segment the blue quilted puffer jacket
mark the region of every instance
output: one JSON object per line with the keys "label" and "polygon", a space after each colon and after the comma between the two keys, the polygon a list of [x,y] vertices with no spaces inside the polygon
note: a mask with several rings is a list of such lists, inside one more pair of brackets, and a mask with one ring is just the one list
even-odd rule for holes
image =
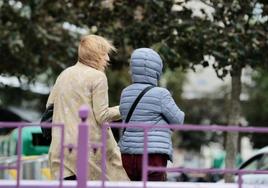
{"label": "blue quilted puffer jacket", "polygon": [[[125,121],[127,114],[138,95],[142,92],[142,90],[151,85],[155,86],[144,95],[136,107],[130,119],[129,124],[146,124],[155,125],[155,128],[150,130],[148,133],[148,153],[161,154],[167,154],[172,162],[172,151],[171,135],[172,131],[169,129],[157,128],[157,125],[172,124],[183,124],[184,118],[184,113],[178,107],[174,101],[169,91],[165,88],[157,87],[158,81],[161,75],[163,66],[161,58],[154,50],[147,48],[141,48],[136,50],[132,53],[131,60],[131,71],[133,84],[124,89],[121,95],[120,104],[120,111],[123,121]],[[139,128],[134,128],[128,127],[119,142],[121,153],[126,154],[142,154],[144,150],[144,136],[143,129]],[[166,117],[168,122],[164,121]],[[163,119],[162,113],[165,117]]]}

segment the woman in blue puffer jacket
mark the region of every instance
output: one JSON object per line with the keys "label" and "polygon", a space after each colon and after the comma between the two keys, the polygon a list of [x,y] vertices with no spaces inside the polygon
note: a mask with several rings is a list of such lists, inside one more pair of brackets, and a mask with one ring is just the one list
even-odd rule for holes
{"label": "woman in blue puffer jacket", "polygon": [[[173,152],[171,140],[171,130],[160,128],[157,129],[157,125],[172,124],[183,124],[184,118],[184,113],[178,107],[174,101],[169,91],[165,88],[157,87],[162,71],[163,65],[160,56],[153,50],[149,48],[139,48],[132,53],[131,60],[131,71],[133,84],[125,88],[122,92],[120,102],[120,111],[123,121],[125,121],[128,113],[132,105],[140,93],[149,86],[155,86],[147,92],[146,92],[137,105],[128,123],[136,124],[140,123],[145,124],[155,125],[156,128],[149,130],[148,135],[148,151],[149,155],[148,162],[150,166],[158,166],[166,167],[168,159],[172,161],[172,154]],[[143,129],[137,128],[131,128],[131,124],[124,132],[119,142],[119,146],[122,154],[123,165],[130,179],[134,181],[138,181],[141,180],[142,168],[142,156],[144,149],[144,136]],[[148,181],[166,181],[166,173],[162,172],[149,172],[148,177]]]}

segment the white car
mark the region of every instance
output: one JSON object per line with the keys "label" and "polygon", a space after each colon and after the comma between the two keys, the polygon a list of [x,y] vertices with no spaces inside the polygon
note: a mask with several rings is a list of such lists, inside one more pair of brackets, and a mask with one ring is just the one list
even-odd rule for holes
{"label": "white car", "polygon": [[[264,170],[268,171],[268,146],[265,147],[259,150],[252,156],[249,159],[242,163],[239,169],[244,170]],[[243,183],[250,184],[267,184],[268,186],[268,174],[246,174],[242,176],[243,180]]]}
{"label": "white car", "polygon": [[[267,170],[268,172],[268,146],[265,147],[259,150],[252,156],[241,164],[239,168],[239,169],[244,170]],[[268,186],[268,174],[246,174],[242,175],[243,184],[267,184]],[[236,182],[238,179],[237,175],[235,178]],[[224,182],[224,180],[220,180],[219,182]]]}

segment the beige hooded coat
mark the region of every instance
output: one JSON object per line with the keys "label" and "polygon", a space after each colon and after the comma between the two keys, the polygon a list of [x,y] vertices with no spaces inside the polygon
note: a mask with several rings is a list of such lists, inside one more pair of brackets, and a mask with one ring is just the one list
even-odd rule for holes
{"label": "beige hooded coat", "polygon": [[[54,103],[53,119],[53,123],[64,123],[65,137],[64,144],[72,144],[76,145],[78,133],[78,125],[81,121],[78,115],[78,111],[81,105],[87,104],[90,108],[89,118],[87,122],[90,126],[90,139],[94,142],[101,142],[101,125],[106,122],[120,119],[119,106],[110,108],[108,106],[108,87],[106,75],[102,72],[78,62],[78,63],[73,66],[68,68],[61,73],[57,79],[48,99],[47,105]],[[106,161],[107,173],[107,179],[111,181],[124,180],[129,180],[125,171],[122,165],[121,156],[119,149],[110,129],[109,128],[107,135],[107,157]],[[49,161],[53,178],[59,178],[60,162],[60,128],[52,128],[52,141],[49,152]],[[90,151],[89,156],[88,163],[89,175],[89,180],[99,180],[101,176],[101,153],[99,148],[96,154]],[[76,151],[69,152],[68,150],[64,150],[64,177],[72,176],[76,174]]]}

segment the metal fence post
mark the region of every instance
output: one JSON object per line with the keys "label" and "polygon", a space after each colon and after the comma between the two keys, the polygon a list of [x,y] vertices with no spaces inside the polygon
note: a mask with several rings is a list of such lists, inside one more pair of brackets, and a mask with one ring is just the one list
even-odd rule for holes
{"label": "metal fence post", "polygon": [[23,147],[22,136],[22,128],[24,127],[20,126],[18,128],[18,133],[17,148],[17,168],[16,166],[17,171],[17,175],[16,180],[17,184],[16,187],[19,188],[20,184],[21,174],[21,156]]}
{"label": "metal fence post", "polygon": [[102,140],[101,153],[101,170],[102,168],[101,179],[102,184],[101,187],[104,188],[106,186],[105,183],[107,179],[106,178],[106,155],[107,139],[107,132],[108,126],[105,126],[108,124],[104,124],[102,127],[102,132],[101,136],[102,134],[101,142]]}
{"label": "metal fence post", "polygon": [[238,174],[238,184],[239,188],[242,188],[242,182],[243,184],[242,175],[239,169]]}
{"label": "metal fence post", "polygon": [[89,127],[86,122],[89,112],[89,108],[86,106],[82,106],[79,110],[79,117],[80,117],[82,121],[79,125],[78,139],[77,146],[77,187],[81,188],[85,188],[87,187],[88,169],[88,159],[89,153],[88,155],[89,131]]}
{"label": "metal fence post", "polygon": [[143,168],[142,175],[143,183],[143,187],[145,188],[147,187],[148,171],[148,128],[146,127],[144,127],[144,146],[143,161]]}

